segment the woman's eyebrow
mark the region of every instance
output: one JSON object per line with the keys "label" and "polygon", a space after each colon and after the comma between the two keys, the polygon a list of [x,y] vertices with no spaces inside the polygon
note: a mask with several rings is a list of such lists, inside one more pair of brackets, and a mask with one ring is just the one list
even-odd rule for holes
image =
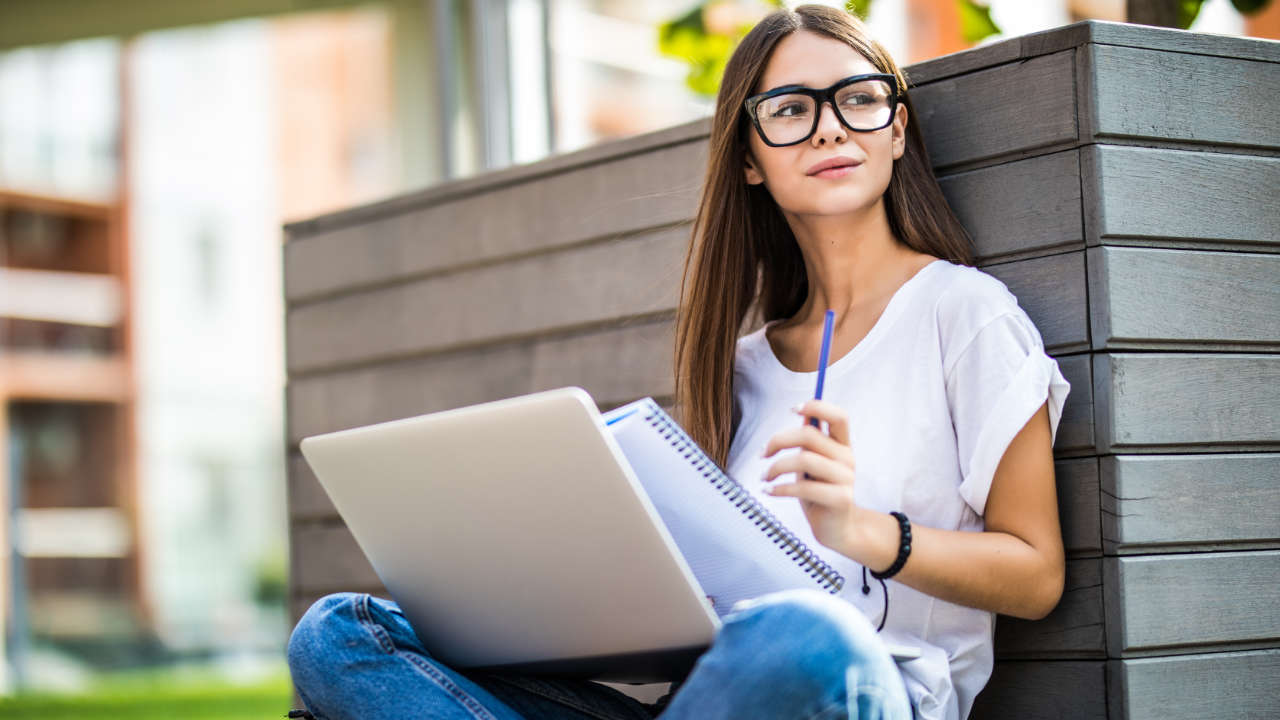
{"label": "woman's eyebrow", "polygon": [[[780,84],[763,91],[764,92],[771,92],[783,88],[802,87],[812,89],[816,89],[816,86],[798,82],[789,82]],[[825,85],[821,87],[826,87]]]}
{"label": "woman's eyebrow", "polygon": [[806,87],[813,88],[814,86],[801,82],[781,82],[765,91],[766,92],[776,90],[781,87]]}
{"label": "woman's eyebrow", "polygon": [[801,82],[792,82],[780,84],[761,92],[761,93],[770,92],[783,88],[803,87],[809,89],[817,89],[826,88],[848,77],[853,77],[857,75],[871,74],[877,71],[870,71],[866,72],[860,72],[841,77],[828,83],[818,84],[809,84]]}

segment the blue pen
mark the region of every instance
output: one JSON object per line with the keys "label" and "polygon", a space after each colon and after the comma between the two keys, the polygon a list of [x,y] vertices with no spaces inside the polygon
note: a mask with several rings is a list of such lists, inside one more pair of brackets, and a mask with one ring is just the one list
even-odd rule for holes
{"label": "blue pen", "polygon": [[[814,398],[820,400],[822,398],[825,375],[829,357],[829,353],[833,330],[834,318],[835,314],[833,310],[827,309],[825,317],[823,337],[821,346],[816,388]],[[820,428],[820,421],[816,418],[811,417],[807,420],[812,426]]]}

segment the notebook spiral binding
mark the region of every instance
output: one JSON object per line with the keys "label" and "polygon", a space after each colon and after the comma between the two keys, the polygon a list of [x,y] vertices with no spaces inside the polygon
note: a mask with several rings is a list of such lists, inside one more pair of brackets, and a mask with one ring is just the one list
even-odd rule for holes
{"label": "notebook spiral binding", "polygon": [[816,554],[801,540],[788,530],[749,492],[707,457],[681,427],[672,420],[656,403],[651,400],[647,404],[644,420],[654,426],[687,459],[696,461],[695,469],[705,477],[758,527],[762,528],[773,543],[778,546],[824,589],[835,595],[844,587],[845,578]]}

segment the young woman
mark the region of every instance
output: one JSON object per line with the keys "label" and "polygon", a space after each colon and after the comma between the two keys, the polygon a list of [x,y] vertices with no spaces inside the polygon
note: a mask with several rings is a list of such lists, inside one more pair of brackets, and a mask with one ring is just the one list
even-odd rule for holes
{"label": "young woman", "polygon": [[[991,672],[994,613],[1040,619],[1057,604],[1064,583],[1064,554],[1057,517],[1052,444],[1069,387],[1027,316],[1004,284],[971,266],[971,247],[932,174],[901,72],[855,17],[824,6],[807,5],[770,14],[745,37],[726,66],[709,139],[709,164],[685,268],[675,346],[677,416],[692,437],[850,581],[839,596],[800,589],[757,598],[734,607],[715,642],[675,691],[650,707],[597,683],[458,672],[437,661],[420,645],[394,603],[362,594],[336,594],[319,600],[299,622],[288,647],[293,679],[309,709],[319,718],[697,718],[965,718]],[[836,316],[823,401],[808,400],[814,389],[825,310]],[[921,657],[894,663],[886,645],[917,646]],[[754,304],[766,323],[752,333],[740,333]]]}

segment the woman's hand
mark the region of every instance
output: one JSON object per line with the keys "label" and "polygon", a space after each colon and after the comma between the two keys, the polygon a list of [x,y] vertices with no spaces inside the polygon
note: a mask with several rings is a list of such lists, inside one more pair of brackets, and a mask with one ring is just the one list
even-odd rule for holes
{"label": "woman's hand", "polygon": [[[797,472],[797,482],[771,486],[765,490],[774,496],[797,497],[816,538],[823,545],[848,555],[861,509],[854,503],[855,461],[849,439],[848,414],[837,405],[822,400],[812,399],[794,409],[803,419],[803,425],[777,433],[767,443],[763,454],[766,458],[783,449],[798,447],[802,450],[779,460],[769,467],[762,479],[767,483],[784,473]],[[829,435],[808,423],[810,417],[827,422]]]}

